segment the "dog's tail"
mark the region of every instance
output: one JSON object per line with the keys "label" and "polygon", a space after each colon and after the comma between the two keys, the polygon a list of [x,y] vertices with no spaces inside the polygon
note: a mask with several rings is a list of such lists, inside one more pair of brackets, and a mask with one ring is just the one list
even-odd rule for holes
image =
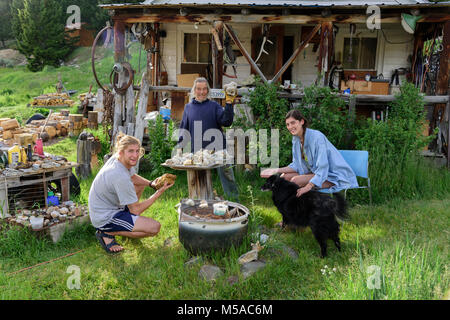
{"label": "dog's tail", "polygon": [[347,208],[347,203],[343,196],[339,193],[333,193],[333,196],[336,201],[337,204],[336,211],[335,213],[338,218],[342,220],[346,220],[349,219],[349,216]]}

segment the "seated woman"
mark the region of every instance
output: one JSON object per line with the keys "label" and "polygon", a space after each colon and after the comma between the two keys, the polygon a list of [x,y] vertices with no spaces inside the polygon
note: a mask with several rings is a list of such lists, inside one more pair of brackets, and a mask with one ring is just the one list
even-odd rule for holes
{"label": "seated woman", "polygon": [[358,185],[355,173],[343,158],[341,154],[327,138],[324,134],[319,131],[308,128],[308,123],[299,110],[290,110],[285,117],[287,129],[293,135],[292,144],[293,162],[286,167],[275,169],[267,169],[261,172],[261,177],[266,178],[274,174],[281,173],[283,178],[289,181],[296,183],[299,187],[297,194],[298,197],[314,188],[328,188],[333,192],[337,192],[344,189],[357,187]]}

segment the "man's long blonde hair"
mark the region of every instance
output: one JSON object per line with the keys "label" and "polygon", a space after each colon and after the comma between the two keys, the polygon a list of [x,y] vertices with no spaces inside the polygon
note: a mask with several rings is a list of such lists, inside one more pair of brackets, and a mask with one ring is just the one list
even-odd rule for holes
{"label": "man's long blonde hair", "polygon": [[141,143],[140,143],[139,139],[136,138],[132,136],[124,134],[123,132],[119,132],[116,138],[116,142],[114,148],[114,154],[118,157],[120,152],[125,150],[128,146],[133,145],[138,145],[140,148],[140,154],[139,158],[141,158],[145,153],[145,149],[141,147]]}

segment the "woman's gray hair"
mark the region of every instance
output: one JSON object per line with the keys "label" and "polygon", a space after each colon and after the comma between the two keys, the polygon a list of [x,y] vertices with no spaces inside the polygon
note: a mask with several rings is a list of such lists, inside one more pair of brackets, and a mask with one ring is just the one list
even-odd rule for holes
{"label": "woman's gray hair", "polygon": [[207,99],[210,99],[210,93],[211,89],[208,82],[206,78],[202,77],[200,77],[196,79],[195,78],[193,86],[190,92],[190,99],[191,101],[194,97],[195,99],[195,90],[197,83],[206,83],[207,85],[208,90]]}

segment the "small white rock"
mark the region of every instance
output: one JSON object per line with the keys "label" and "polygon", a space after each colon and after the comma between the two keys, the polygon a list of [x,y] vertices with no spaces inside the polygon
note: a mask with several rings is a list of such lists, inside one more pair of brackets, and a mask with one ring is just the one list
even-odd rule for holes
{"label": "small white rock", "polygon": [[59,212],[55,210],[56,211],[52,211],[51,214],[51,216],[54,218],[59,218],[60,217],[60,213]]}

